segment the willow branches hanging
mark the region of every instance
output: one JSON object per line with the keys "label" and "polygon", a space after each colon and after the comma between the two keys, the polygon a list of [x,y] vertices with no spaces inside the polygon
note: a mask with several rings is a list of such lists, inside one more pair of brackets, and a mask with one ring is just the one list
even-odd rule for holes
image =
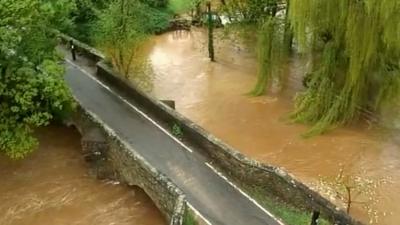
{"label": "willow branches hanging", "polygon": [[253,89],[250,93],[251,95],[258,96],[264,94],[266,90],[274,86],[274,84],[280,85],[281,83],[283,73],[280,72],[281,65],[287,57],[292,44],[291,40],[291,30],[288,21],[288,17],[277,16],[278,8],[278,0],[272,0],[267,3],[265,10],[267,16],[258,20],[259,26],[257,49],[258,62],[258,76],[257,81]]}
{"label": "willow branches hanging", "polygon": [[297,95],[295,102],[295,111],[291,117],[296,121],[315,124],[312,128],[307,135],[319,134],[336,125],[345,124],[356,121],[360,118],[362,110],[368,110],[379,111],[381,105],[399,97],[400,89],[400,2],[396,0],[292,0],[290,8],[290,18],[299,47],[303,51],[307,51],[314,56],[313,69],[310,73],[308,89]]}

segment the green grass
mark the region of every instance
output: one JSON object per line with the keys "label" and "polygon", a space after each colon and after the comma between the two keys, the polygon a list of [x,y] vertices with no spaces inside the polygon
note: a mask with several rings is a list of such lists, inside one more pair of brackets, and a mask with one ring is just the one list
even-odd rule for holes
{"label": "green grass", "polygon": [[185,212],[185,214],[183,220],[183,225],[198,225],[198,224],[193,215],[193,214],[186,209]]}
{"label": "green grass", "polygon": [[171,132],[173,135],[174,136],[181,140],[183,137],[183,132],[182,128],[178,123],[174,123],[171,129]]}
{"label": "green grass", "polygon": [[[251,187],[243,187],[252,197],[256,199],[259,204],[260,204],[266,209],[279,218],[287,225],[309,225],[311,222],[311,213],[288,205],[282,202],[264,194],[260,189]],[[198,225],[198,224],[193,215],[187,208],[183,219],[183,225]],[[332,225],[331,223],[321,218],[320,217],[318,225]]]}
{"label": "green grass", "polygon": [[[280,218],[286,225],[309,225],[311,222],[311,212],[304,211],[288,205],[278,200],[266,195],[259,189],[250,187],[246,187],[245,190],[253,197],[266,209],[276,216]],[[318,225],[331,225],[331,223],[321,218],[320,217]]]}

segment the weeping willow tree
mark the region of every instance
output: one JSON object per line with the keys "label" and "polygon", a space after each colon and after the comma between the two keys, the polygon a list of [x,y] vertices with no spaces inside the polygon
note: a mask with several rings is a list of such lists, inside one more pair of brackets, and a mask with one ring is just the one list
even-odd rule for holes
{"label": "weeping willow tree", "polygon": [[396,0],[292,0],[289,15],[300,50],[308,52],[312,55],[312,68],[308,75],[307,89],[296,96],[295,103],[295,110],[292,115],[294,121],[313,124],[313,128],[305,135],[313,135],[321,133],[333,127],[359,120],[362,116],[362,111],[370,111],[379,112],[383,105],[398,99],[400,90],[400,1]]}

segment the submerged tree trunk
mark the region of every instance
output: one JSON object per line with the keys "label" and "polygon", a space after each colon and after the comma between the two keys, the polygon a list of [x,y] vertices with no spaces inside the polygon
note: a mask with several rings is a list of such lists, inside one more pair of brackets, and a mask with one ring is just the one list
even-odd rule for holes
{"label": "submerged tree trunk", "polygon": [[211,4],[209,1],[207,4],[208,22],[208,45],[209,57],[212,62],[216,61],[215,60],[214,49],[213,30],[213,21],[211,9]]}
{"label": "submerged tree trunk", "polygon": [[290,4],[290,0],[286,0],[286,9],[285,22],[284,41],[284,47],[285,53],[289,55],[292,51],[293,41],[293,33],[290,22],[289,17]]}

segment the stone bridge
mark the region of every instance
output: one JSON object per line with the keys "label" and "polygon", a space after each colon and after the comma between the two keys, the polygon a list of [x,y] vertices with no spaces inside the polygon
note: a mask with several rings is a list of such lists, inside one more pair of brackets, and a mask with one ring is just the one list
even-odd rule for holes
{"label": "stone bridge", "polygon": [[[66,72],[65,78],[79,106],[77,112],[69,122],[76,126],[82,135],[82,144],[85,157],[99,178],[114,179],[126,184],[139,186],[150,196],[170,224],[179,225],[183,224],[184,217],[190,214],[194,215],[199,224],[218,225],[283,225],[283,222],[261,206],[240,188],[243,184],[253,186],[290,204],[310,211],[315,210],[320,212],[325,218],[338,225],[361,224],[349,216],[330,202],[298,181],[284,170],[250,160],[200,127],[161,102],[142,92],[124,79],[103,62],[92,62],[105,58],[97,51],[74,40],[81,54],[74,63],[68,56],[65,60]],[[171,133],[172,125],[178,125],[182,130],[183,136],[178,138]],[[63,35],[64,40],[72,39]]]}

